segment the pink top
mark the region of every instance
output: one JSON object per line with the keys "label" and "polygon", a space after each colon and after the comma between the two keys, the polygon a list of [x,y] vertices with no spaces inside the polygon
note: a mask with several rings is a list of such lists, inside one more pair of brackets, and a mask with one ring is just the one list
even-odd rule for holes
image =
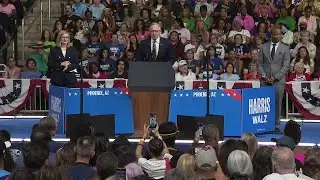
{"label": "pink top", "polygon": [[245,29],[251,32],[253,31],[255,24],[253,17],[249,15],[245,15],[247,16],[237,16],[233,19],[236,20],[242,23]]}
{"label": "pink top", "polygon": [[4,7],[1,3],[0,5],[0,13],[4,13],[8,15],[9,16],[11,16],[14,10],[15,10],[15,6],[12,4],[8,4],[5,6]]}
{"label": "pink top", "polygon": [[7,71],[7,78],[14,79],[20,78],[21,74],[21,69],[19,67],[15,67],[12,69],[8,68]]}
{"label": "pink top", "polygon": [[146,31],[143,33],[140,32],[136,33],[136,36],[139,41],[147,39],[149,36],[150,35],[148,31]]}
{"label": "pink top", "polygon": [[301,154],[295,154],[295,159],[299,160],[303,165],[304,163],[304,161],[305,155]]}
{"label": "pink top", "polygon": [[254,12],[255,10],[255,13],[259,16],[261,15],[262,9],[266,7],[268,10],[268,17],[273,18],[275,17],[275,13],[274,9],[270,6],[268,6],[258,3],[255,7]]}
{"label": "pink top", "polygon": [[307,30],[315,35],[317,34],[317,21],[315,16],[311,16],[307,19],[305,16],[301,16],[298,21],[298,25],[302,22],[308,23],[307,24]]}

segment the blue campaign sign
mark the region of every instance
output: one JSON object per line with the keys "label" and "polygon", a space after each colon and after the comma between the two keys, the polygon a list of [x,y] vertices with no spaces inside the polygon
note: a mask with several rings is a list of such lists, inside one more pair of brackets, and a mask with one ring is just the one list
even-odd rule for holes
{"label": "blue campaign sign", "polygon": [[243,132],[260,133],[274,131],[275,127],[275,112],[276,108],[275,99],[276,98],[275,93],[275,87],[262,87],[264,88],[243,89],[242,93],[243,99],[242,103],[243,111],[242,115],[243,123]]}
{"label": "blue campaign sign", "polygon": [[[210,90],[209,94],[210,96],[210,114],[219,115],[224,115],[224,130],[225,136],[241,136],[241,90],[233,89],[231,90]],[[205,116],[206,112],[206,94],[207,94],[205,90],[175,90],[171,92],[170,104],[169,121],[176,122],[177,120],[177,115],[198,116]]]}
{"label": "blue campaign sign", "polygon": [[[127,93],[122,91],[118,88],[84,88],[84,113],[89,113],[93,115],[115,114],[115,133],[119,134],[122,133],[133,133],[134,129],[131,97]],[[65,94],[66,108],[66,115],[71,114],[78,114],[80,111],[80,105],[79,107],[80,99],[80,89],[76,88],[72,89],[67,89]]]}
{"label": "blue campaign sign", "polygon": [[64,134],[65,116],[65,105],[64,94],[65,88],[53,86],[51,85],[49,89],[49,110],[48,115],[56,118],[58,122],[57,127],[57,133],[60,134]]}

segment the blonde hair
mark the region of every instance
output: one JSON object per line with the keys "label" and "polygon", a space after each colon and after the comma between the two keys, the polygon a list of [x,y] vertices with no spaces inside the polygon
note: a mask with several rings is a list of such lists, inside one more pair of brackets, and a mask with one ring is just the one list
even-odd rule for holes
{"label": "blonde hair", "polygon": [[258,148],[258,142],[255,135],[251,133],[244,133],[241,138],[241,140],[245,141],[248,146],[248,154],[250,157],[252,159],[254,155]]}
{"label": "blonde hair", "polygon": [[176,169],[180,172],[185,175],[186,179],[188,179],[188,177],[192,177],[196,175],[195,168],[195,160],[193,155],[187,154],[183,154],[179,159],[177,163]]}
{"label": "blonde hair", "polygon": [[295,72],[296,72],[300,70],[302,70],[303,73],[304,69],[304,63],[300,62],[298,62],[296,63],[295,64],[294,68]]}
{"label": "blonde hair", "polygon": [[64,30],[63,30],[59,32],[56,40],[56,46],[61,47],[61,39],[63,35],[67,34],[69,37],[69,42],[67,46],[68,47],[72,46],[71,45],[70,40],[70,36],[69,32],[68,32]]}

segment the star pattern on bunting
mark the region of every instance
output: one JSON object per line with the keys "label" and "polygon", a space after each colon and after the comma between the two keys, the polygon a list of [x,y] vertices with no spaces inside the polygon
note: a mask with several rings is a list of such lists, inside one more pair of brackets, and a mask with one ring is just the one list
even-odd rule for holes
{"label": "star pattern on bunting", "polygon": [[301,83],[301,87],[302,95],[305,100],[312,105],[316,107],[320,107],[320,99],[317,97],[313,95],[312,94],[311,84],[309,83]]}
{"label": "star pattern on bunting", "polygon": [[5,96],[0,97],[0,105],[4,105],[11,104],[13,102],[18,99],[21,94],[22,90],[21,89],[22,85],[22,81],[20,80],[13,80],[12,87],[12,92],[10,92]]}

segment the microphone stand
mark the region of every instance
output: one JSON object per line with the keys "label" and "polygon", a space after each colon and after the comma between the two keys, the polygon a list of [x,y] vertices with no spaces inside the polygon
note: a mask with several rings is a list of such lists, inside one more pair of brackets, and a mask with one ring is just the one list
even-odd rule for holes
{"label": "microphone stand", "polygon": [[208,96],[210,96],[209,92],[210,94],[209,89],[210,91],[209,84],[209,77],[210,79],[209,74],[209,59],[206,59],[206,67],[207,65],[206,70],[207,75],[206,78],[207,85],[206,92],[207,93],[206,100],[206,116],[209,116],[210,114],[210,97]]}
{"label": "microphone stand", "polygon": [[82,59],[80,62],[80,85],[81,83],[80,90],[80,104],[79,102],[80,108],[80,115],[83,115],[83,102],[84,98],[83,87],[83,68]]}

